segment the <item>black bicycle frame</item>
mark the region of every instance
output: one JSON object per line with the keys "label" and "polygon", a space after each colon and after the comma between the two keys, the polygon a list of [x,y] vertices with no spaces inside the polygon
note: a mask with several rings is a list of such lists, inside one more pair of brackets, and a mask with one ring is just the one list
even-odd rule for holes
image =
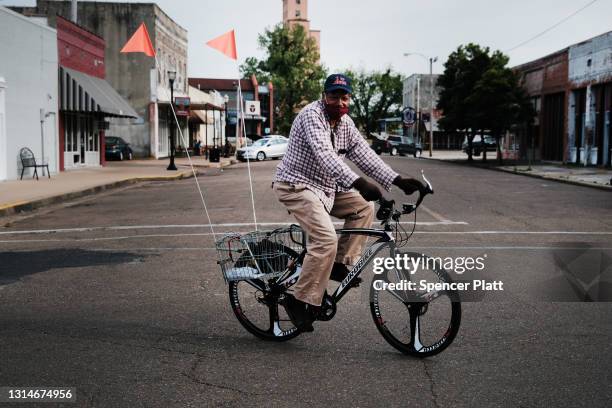
{"label": "black bicycle frame", "polygon": [[[363,270],[369,263],[374,256],[385,246],[389,246],[394,250],[394,238],[390,231],[366,228],[348,228],[344,229],[337,229],[336,233],[342,235],[364,235],[379,238],[369,246],[345,278],[336,289],[331,296],[336,304],[346,294],[351,283]],[[288,287],[294,284],[299,276],[297,270],[277,283]],[[307,250],[303,250],[296,260],[300,265],[303,261]]]}

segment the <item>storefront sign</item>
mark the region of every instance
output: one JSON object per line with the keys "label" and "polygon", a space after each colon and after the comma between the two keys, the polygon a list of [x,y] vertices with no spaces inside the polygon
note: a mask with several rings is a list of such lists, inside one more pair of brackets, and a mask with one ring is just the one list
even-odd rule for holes
{"label": "storefront sign", "polygon": [[258,101],[245,101],[245,113],[246,115],[255,116],[259,116],[260,114],[260,102]]}
{"label": "storefront sign", "polygon": [[189,116],[190,112],[190,98],[188,97],[175,97],[175,107],[176,115],[179,116]]}

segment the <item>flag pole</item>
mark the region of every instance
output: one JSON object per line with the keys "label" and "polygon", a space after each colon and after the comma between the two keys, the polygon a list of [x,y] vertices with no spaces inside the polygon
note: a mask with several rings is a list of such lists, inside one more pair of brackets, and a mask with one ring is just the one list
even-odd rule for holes
{"label": "flag pole", "polygon": [[[126,43],[120,51],[120,53],[128,53],[141,52],[150,57],[154,57],[155,63],[155,74],[157,77],[157,69],[163,67],[160,63],[147,31],[144,21]],[[184,137],[174,109],[173,102],[171,99],[169,104],[178,128],[181,140],[185,149],[196,183],[199,192],[206,216],[208,220],[214,240],[216,241],[216,237],[214,229],[205,201],[203,193],[198,180],[196,172],[187,148],[188,147]]]}
{"label": "flag pole", "polygon": [[[242,131],[240,137],[244,135],[245,139],[246,147],[248,150],[248,141],[246,138],[246,129],[244,120],[244,116],[242,94],[239,67],[236,63],[238,74],[237,103],[238,107],[237,111],[238,117],[236,128],[238,137],[238,124],[241,123]],[[252,205],[253,217],[256,231],[258,230],[254,198],[253,185],[250,164],[249,154],[246,154],[249,183]]]}
{"label": "flag pole", "polygon": [[181,128],[173,105],[173,100],[170,103],[171,110],[179,132],[180,137],[184,147],[197,187],[203,204],[204,210],[210,226],[214,241],[216,242],[216,236],[210,216],[206,205],[202,189],[201,189],[197,174],[190,155],[188,151],[187,145]]}
{"label": "flag pole", "polygon": [[[205,214],[207,218],[213,237],[213,241],[216,242],[216,236],[213,225],[205,200],[203,192],[198,179],[197,174],[190,155],[189,154],[186,142],[184,137],[173,105],[173,100],[169,103],[176,125],[188,159],[200,197],[203,205]],[[156,71],[157,69],[157,65],[160,65],[156,53],[154,56],[156,64]],[[168,146],[171,148],[173,146]]]}
{"label": "flag pole", "polygon": [[[241,141],[243,134],[246,139],[246,128],[244,120],[244,110],[239,67],[237,57],[237,50],[235,38],[235,32],[233,29],[205,43],[228,57],[236,61],[237,81],[238,81],[237,88],[236,102],[237,106],[236,137],[236,146],[237,148],[241,145]],[[246,156],[252,206],[254,223],[256,232],[258,230],[255,205],[251,169],[249,155]],[[242,124],[242,132],[238,129]],[[248,148],[248,143],[246,147]]]}

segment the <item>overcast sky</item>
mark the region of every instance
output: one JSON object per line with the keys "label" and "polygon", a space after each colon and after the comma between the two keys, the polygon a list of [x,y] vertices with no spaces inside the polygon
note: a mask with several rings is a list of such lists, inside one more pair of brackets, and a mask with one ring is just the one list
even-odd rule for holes
{"label": "overcast sky", "polygon": [[[402,53],[411,52],[439,57],[433,68],[434,73],[440,73],[447,56],[461,44],[472,42],[507,52],[512,66],[533,60],[573,44],[612,30],[612,0],[599,0],[547,33],[512,51],[507,51],[557,23],[593,0],[463,0],[459,1],[443,0],[418,1],[395,0],[309,0],[308,16],[312,29],[321,30],[321,61],[331,71],[339,71],[347,67],[380,70],[389,66],[404,75],[429,72],[429,64],[419,56],[404,57]],[[237,74],[237,64],[204,44],[207,41],[233,28],[236,32],[239,63],[249,56],[263,57],[263,51],[257,48],[257,35],[282,20],[282,0],[156,0],[157,4],[189,33],[189,76],[197,77],[234,78]],[[0,0],[0,5],[35,5],[35,0]]]}

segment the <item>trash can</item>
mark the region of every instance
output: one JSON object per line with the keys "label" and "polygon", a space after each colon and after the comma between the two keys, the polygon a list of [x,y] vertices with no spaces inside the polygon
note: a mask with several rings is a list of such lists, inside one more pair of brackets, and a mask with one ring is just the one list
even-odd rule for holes
{"label": "trash can", "polygon": [[209,161],[212,163],[218,163],[220,160],[220,149],[218,148],[212,148],[211,150],[210,148]]}

